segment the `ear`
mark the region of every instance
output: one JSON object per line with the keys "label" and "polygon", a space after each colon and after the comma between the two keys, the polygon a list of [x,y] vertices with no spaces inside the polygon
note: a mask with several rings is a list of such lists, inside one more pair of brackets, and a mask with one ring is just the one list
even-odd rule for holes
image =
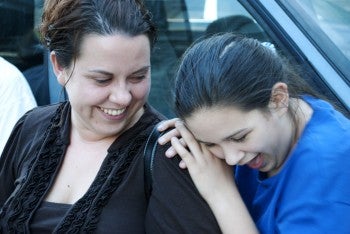
{"label": "ear", "polygon": [[270,100],[269,105],[268,105],[270,109],[278,109],[287,110],[289,105],[289,95],[288,88],[287,84],[286,84],[282,82],[277,82],[272,88]]}
{"label": "ear", "polygon": [[65,86],[66,82],[64,74],[64,69],[60,64],[57,59],[57,57],[54,51],[53,50],[50,54],[50,58],[53,68],[53,70],[55,74],[59,84],[63,86]]}

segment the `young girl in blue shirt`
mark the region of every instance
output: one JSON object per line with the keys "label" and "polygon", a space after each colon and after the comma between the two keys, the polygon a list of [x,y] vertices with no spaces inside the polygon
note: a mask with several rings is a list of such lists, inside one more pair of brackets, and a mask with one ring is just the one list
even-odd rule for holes
{"label": "young girl in blue shirt", "polygon": [[[170,127],[176,127],[158,140],[161,145],[171,140],[172,146],[166,153],[167,157],[172,157],[177,154],[181,157],[180,168],[187,168],[196,186],[213,211],[223,233],[338,233],[350,233],[350,143],[350,120],[314,92],[288,63],[272,49],[265,46],[255,39],[241,37],[226,33],[203,40],[193,45],[185,54],[178,70],[175,89],[175,108],[179,119],[168,120],[158,127],[161,132]],[[232,166],[236,167],[232,177]]]}

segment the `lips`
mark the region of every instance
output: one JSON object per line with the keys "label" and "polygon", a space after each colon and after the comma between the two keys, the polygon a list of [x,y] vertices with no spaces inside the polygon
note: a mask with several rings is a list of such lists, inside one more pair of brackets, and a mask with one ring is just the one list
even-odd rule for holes
{"label": "lips", "polygon": [[262,154],[259,153],[258,155],[249,162],[248,161],[247,166],[251,167],[249,168],[257,169],[261,168],[263,166],[264,160]]}
{"label": "lips", "polygon": [[100,107],[101,110],[106,114],[113,116],[117,116],[123,114],[126,109],[127,108],[117,109],[109,109]]}

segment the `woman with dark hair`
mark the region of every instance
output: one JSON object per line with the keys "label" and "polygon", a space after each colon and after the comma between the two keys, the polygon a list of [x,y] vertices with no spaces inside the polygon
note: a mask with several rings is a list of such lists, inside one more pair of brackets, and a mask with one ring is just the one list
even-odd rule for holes
{"label": "woman with dark hair", "polygon": [[[168,120],[158,127],[160,131],[175,126],[175,128],[160,138],[159,143],[171,141],[172,147],[165,152],[169,158],[177,154],[181,157],[180,168],[187,168],[200,193],[212,209],[223,232],[228,233],[325,233],[349,233],[350,199],[350,162],[347,158],[350,154],[350,146],[347,142],[350,137],[350,120],[338,111],[328,102],[318,96],[288,63],[272,49],[253,39],[236,36],[230,33],[226,33],[203,40],[193,45],[185,54],[178,70],[175,89],[175,108],[179,119]],[[234,177],[232,170],[231,166],[235,166]]]}
{"label": "woman with dark hair", "polygon": [[147,138],[154,126],[164,118],[147,103],[151,80],[150,52],[155,42],[156,32],[149,13],[142,1],[134,0],[46,0],[44,7],[41,29],[42,38],[50,53],[50,57],[57,80],[65,89],[68,95],[69,101],[36,108],[23,116],[16,125],[4,150],[0,160],[0,233],[7,233],[198,233],[220,233],[219,228],[213,214],[194,186],[188,173],[178,168],[176,160],[170,161],[163,157],[166,147],[158,147],[153,164],[153,188],[150,198],[146,196],[145,189],[143,155]]}

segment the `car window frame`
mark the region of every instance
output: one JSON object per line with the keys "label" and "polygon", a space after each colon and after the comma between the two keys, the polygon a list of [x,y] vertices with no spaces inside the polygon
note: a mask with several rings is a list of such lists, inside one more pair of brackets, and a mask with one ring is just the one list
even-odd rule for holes
{"label": "car window frame", "polygon": [[350,85],[350,64],[349,60],[340,50],[335,44],[313,19],[308,15],[305,12],[299,4],[293,1],[283,0],[275,0],[280,5],[295,24],[297,24],[299,29],[303,31],[303,34],[307,36],[312,44],[318,49],[323,56],[338,72],[342,76],[346,83]]}
{"label": "car window frame", "polygon": [[278,0],[273,1],[269,0],[237,0],[243,5],[265,31],[273,41],[275,41],[288,58],[291,58],[304,69],[308,73],[308,77],[305,77],[310,84],[336,104],[346,115],[350,116],[350,86],[346,83],[344,78],[341,73],[330,64],[329,61],[324,58],[322,53],[311,43],[309,39],[298,26],[286,13],[284,9],[278,4]]}

